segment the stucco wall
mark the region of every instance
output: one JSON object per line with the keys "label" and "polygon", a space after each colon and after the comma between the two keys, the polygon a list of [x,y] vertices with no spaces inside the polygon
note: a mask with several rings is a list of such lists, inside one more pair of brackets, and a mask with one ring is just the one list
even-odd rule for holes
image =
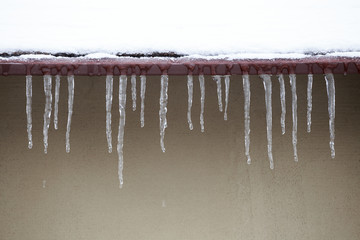
{"label": "stucco wall", "polygon": [[[71,154],[65,153],[65,141],[67,101],[67,81],[62,79],[59,110],[59,130],[55,131],[52,123],[50,128],[48,155],[43,154],[42,134],[44,99],[42,78],[33,77],[33,132],[34,146],[32,150],[27,149],[25,102],[25,77],[0,77],[0,239],[37,239],[75,239],[266,239],[360,239],[360,79],[360,75],[336,76],[336,160],[330,157],[326,90],[323,76],[315,76],[313,91],[313,122],[311,134],[306,133],[306,76],[298,76],[298,145],[299,163],[294,163],[291,139],[291,95],[288,78],[286,78],[286,97],[287,101],[286,134],[281,136],[280,119],[279,85],[277,79],[273,76],[273,146],[275,170],[270,170],[267,156],[264,93],[262,82],[257,76],[251,76],[251,142],[250,149],[253,162],[247,166],[244,151],[243,97],[241,76],[232,76],[228,121],[224,122],[222,113],[217,110],[216,83],[206,76],[205,133],[200,132],[199,119],[200,101],[198,81],[194,77],[193,131],[189,131],[186,118],[187,104],[186,77],[170,77],[169,84],[168,124],[165,139],[166,153],[162,153],[159,144],[159,125],[158,118],[160,77],[148,77],[145,112],[145,127],[140,129],[139,116],[139,98],[137,112],[131,112],[130,81],[128,89],[124,150],[124,187],[120,191],[117,176],[117,153],[107,154],[105,127],[105,77],[75,77],[75,99],[71,135]],[[117,136],[118,113],[118,81],[116,76],[114,84],[113,123],[113,145]]]}

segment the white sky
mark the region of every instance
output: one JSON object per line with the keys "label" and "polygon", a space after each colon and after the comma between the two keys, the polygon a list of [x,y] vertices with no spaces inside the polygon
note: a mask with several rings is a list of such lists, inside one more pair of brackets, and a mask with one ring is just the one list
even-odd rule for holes
{"label": "white sky", "polygon": [[60,1],[32,0],[3,0],[0,18],[0,52],[25,51],[92,53],[98,52],[113,53],[122,52],[137,53],[173,51],[178,53],[207,55],[220,54],[249,53],[286,53],[290,52],[301,53],[308,51],[360,51],[360,1],[356,0],[335,1],[331,0],[311,0],[293,1],[277,0],[269,1],[261,0],[241,1],[237,0],[207,1],[186,0],[176,1],[155,0],[151,1],[141,0],[126,1],[104,0],[99,1],[89,0],[64,0]]}

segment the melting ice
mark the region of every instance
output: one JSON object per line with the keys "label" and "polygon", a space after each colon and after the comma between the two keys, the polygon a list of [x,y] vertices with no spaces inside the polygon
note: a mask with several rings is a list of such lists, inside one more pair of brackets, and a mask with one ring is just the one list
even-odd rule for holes
{"label": "melting ice", "polygon": [[193,130],[193,124],[191,118],[191,112],[193,97],[193,77],[192,75],[188,75],[187,77],[187,81],[188,97],[188,102],[187,119],[190,131],[191,130]]}
{"label": "melting ice", "polygon": [[106,132],[108,148],[108,152],[111,153],[112,151],[112,137],[111,118],[112,116],[111,111],[112,107],[113,91],[113,75],[107,75],[106,78]]}
{"label": "melting ice", "polygon": [[58,104],[59,100],[60,86],[60,75],[56,75],[55,80],[56,81],[55,86],[55,95],[54,112],[54,129],[57,130],[58,128]]}
{"label": "melting ice", "polygon": [[44,119],[43,132],[44,138],[43,136],[44,146],[44,151],[45,155],[47,153],[48,145],[48,133],[50,122],[52,107],[52,91],[51,93],[52,85],[52,79],[51,75],[44,75],[43,80],[44,78],[44,88],[45,98],[45,102]]}
{"label": "melting ice", "polygon": [[136,109],[136,96],[137,98],[136,91],[136,75],[134,74],[132,74],[131,79],[131,83],[132,99],[132,110],[135,111]]}
{"label": "melting ice", "polygon": [[285,123],[286,109],[285,92],[285,87],[283,74],[279,74],[278,76],[278,80],[280,85],[280,92],[281,110],[281,118],[280,120],[282,131],[283,136],[285,133]]}
{"label": "melting ice", "polygon": [[266,113],[267,136],[268,145],[267,143],[268,152],[268,156],[270,164],[270,169],[274,169],[273,157],[272,150],[272,101],[271,103],[272,87],[271,76],[267,74],[263,74],[259,76],[262,78],[265,92]]}
{"label": "melting ice", "polygon": [[144,100],[145,102],[146,83],[146,76],[144,75],[140,75],[141,87],[140,92],[141,104],[141,108],[140,117],[141,127],[144,127],[144,113],[145,105]]}
{"label": "melting ice", "polygon": [[244,129],[245,137],[245,154],[247,158],[247,163],[250,164],[251,162],[250,153],[249,155],[250,137],[250,94],[251,96],[250,88],[250,84],[249,75],[246,74],[242,76],[243,81],[244,101],[244,121],[245,131]]}
{"label": "melting ice", "polygon": [[307,132],[311,133],[311,121],[312,103],[312,90],[313,80],[313,76],[312,74],[308,74],[307,92]]}
{"label": "melting ice", "polygon": [[27,75],[26,78],[26,105],[27,123],[28,142],[28,147],[30,150],[33,146],[32,135],[32,77],[31,75]]}
{"label": "melting ice", "polygon": [[335,149],[334,145],[335,135],[335,84],[334,75],[331,73],[327,73],[329,74],[325,74],[325,78],[327,91],[328,99],[328,105],[329,121],[330,141],[329,143],[331,151],[331,157],[335,159]]}
{"label": "melting ice", "polygon": [[231,76],[227,75],[225,77],[225,105],[224,118],[225,122],[228,118],[227,114],[228,106],[229,95],[230,81],[230,77]]}
{"label": "melting ice", "polygon": [[122,188],[123,184],[123,140],[124,136],[125,118],[126,98],[127,80],[127,76],[125,75],[121,75],[119,81],[119,118],[118,139],[117,149],[118,155],[118,169],[119,187]]}
{"label": "melting ice", "polygon": [[165,130],[167,127],[167,120],[166,115],[167,111],[168,93],[167,94],[168,88],[168,75],[162,75],[161,78],[161,82],[160,99],[159,103],[160,103],[159,117],[160,121],[160,143],[162,151],[165,152],[164,139],[165,134]]}
{"label": "melting ice", "polygon": [[69,153],[70,151],[70,138],[71,122],[73,110],[74,92],[74,75],[70,75],[69,77],[68,75],[68,117],[67,122],[66,141],[66,152]]}
{"label": "melting ice", "polygon": [[292,118],[293,122],[292,137],[293,148],[294,156],[294,160],[297,161],[298,161],[297,148],[297,102],[296,83],[296,76],[295,74],[291,74],[289,75],[291,88],[292,94]]}
{"label": "melting ice", "polygon": [[222,98],[221,81],[221,76],[217,75],[215,75],[214,74],[213,79],[216,82],[217,86],[217,91],[218,103],[219,111],[221,112],[223,111]]}
{"label": "melting ice", "polygon": [[201,132],[204,132],[204,112],[205,96],[205,83],[204,76],[205,75],[201,74],[199,76],[199,82],[201,94],[201,99],[200,97],[201,104],[200,121],[201,128]]}

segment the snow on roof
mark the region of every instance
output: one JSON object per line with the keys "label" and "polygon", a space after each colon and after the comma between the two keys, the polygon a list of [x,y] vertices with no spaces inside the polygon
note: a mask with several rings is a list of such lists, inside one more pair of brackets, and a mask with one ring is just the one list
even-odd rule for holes
{"label": "snow on roof", "polygon": [[278,54],[291,57],[312,53],[329,53],[334,55],[359,56],[360,48],[360,33],[358,26],[360,19],[360,1],[354,0],[317,0],[290,1],[282,0],[256,0],[244,2],[235,0],[205,1],[184,0],[175,2],[164,0],[155,0],[151,1],[79,0],[50,1],[44,0],[4,0],[0,17],[0,53],[26,52],[87,54],[112,55],[125,53],[130,54],[146,54],[156,52],[171,52],[182,55],[239,57],[246,56],[264,58],[272,58]]}

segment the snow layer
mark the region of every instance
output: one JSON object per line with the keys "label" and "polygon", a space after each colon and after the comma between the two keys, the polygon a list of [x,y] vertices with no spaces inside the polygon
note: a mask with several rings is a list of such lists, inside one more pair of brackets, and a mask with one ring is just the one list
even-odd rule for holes
{"label": "snow layer", "polygon": [[171,4],[165,0],[147,0],[127,1],[104,0],[100,3],[94,0],[70,0],[56,1],[34,0],[4,0],[0,17],[0,30],[2,37],[0,48],[0,53],[27,52],[66,53],[86,54],[103,53],[88,56],[99,58],[119,53],[130,53],[174,52],[181,54],[206,56],[237,55],[241,58],[273,58],[273,54],[290,54],[290,56],[322,52],[335,54],[345,52],[359,56],[360,48],[360,31],[356,30],[360,21],[360,0],[345,0],[341,2],[334,0],[309,0],[297,1],[275,0],[271,1],[261,0],[246,1],[226,0],[219,2],[214,0],[204,1],[183,0]]}

